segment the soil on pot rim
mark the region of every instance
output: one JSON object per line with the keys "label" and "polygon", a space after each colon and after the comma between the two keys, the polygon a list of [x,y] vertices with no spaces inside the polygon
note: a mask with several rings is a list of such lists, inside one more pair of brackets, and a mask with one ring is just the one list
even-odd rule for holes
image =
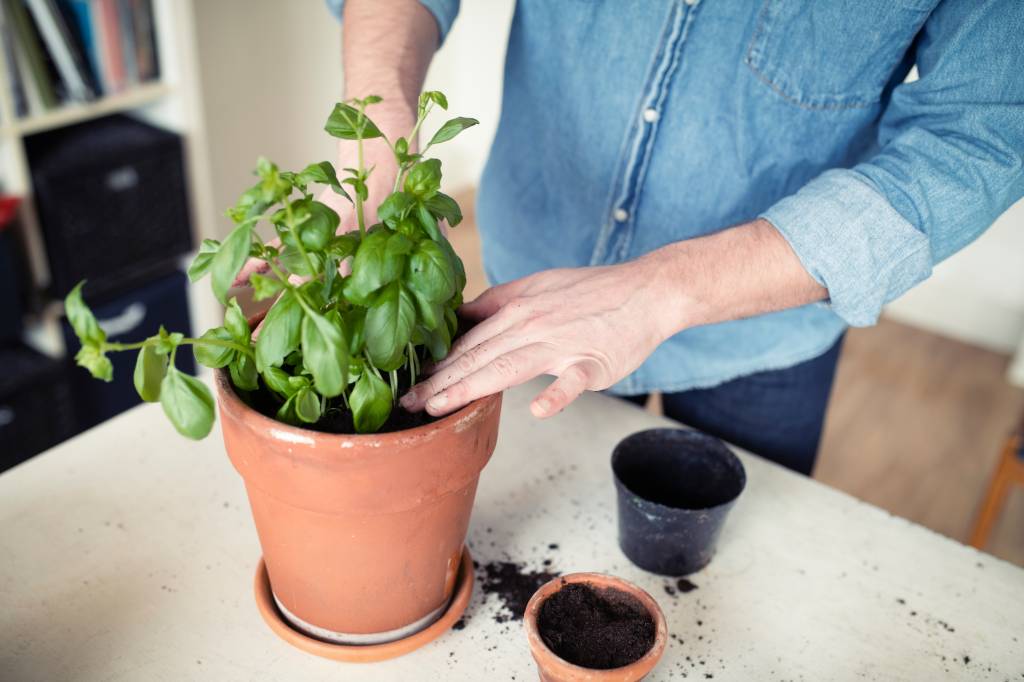
{"label": "soil on pot rim", "polygon": [[612,669],[628,665],[642,658],[654,645],[656,627],[654,619],[640,601],[628,593],[612,588],[596,588],[588,583],[569,583],[564,585],[541,605],[537,618],[538,631],[546,646],[563,660],[581,667],[593,669]]}

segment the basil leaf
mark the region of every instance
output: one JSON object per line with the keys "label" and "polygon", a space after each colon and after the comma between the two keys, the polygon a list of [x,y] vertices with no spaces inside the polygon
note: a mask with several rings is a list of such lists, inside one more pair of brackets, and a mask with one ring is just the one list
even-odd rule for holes
{"label": "basil leaf", "polygon": [[244,346],[248,345],[251,337],[250,328],[245,316],[237,302],[237,299],[233,297],[229,302],[225,312],[225,322],[224,326],[231,335],[234,341]]}
{"label": "basil leaf", "polygon": [[435,218],[423,204],[418,204],[416,208],[417,219],[424,230],[431,239],[435,241],[442,241],[444,238],[438,226]]}
{"label": "basil leaf", "polygon": [[211,275],[211,285],[215,295],[222,304],[226,302],[226,294],[249,255],[251,240],[251,225],[243,224],[238,226],[230,233],[214,256],[210,267]]}
{"label": "basil leaf", "polygon": [[437,241],[438,246],[445,252],[453,269],[455,277],[455,295],[459,297],[465,288],[467,281],[463,262],[446,238]]}
{"label": "basil leaf", "polygon": [[187,274],[191,282],[195,282],[202,278],[209,270],[212,264],[214,257],[219,250],[221,245],[219,241],[210,239],[204,239],[201,244],[197,254],[187,270]]}
{"label": "basil leaf", "polygon": [[425,91],[420,95],[419,102],[419,106],[424,108],[428,101],[432,101],[446,111],[448,107],[448,103],[444,94],[439,91]]}
{"label": "basil leaf", "polygon": [[262,372],[268,367],[279,366],[287,355],[299,347],[302,320],[304,313],[298,301],[290,290],[286,290],[268,311],[256,341],[256,361],[257,369]]}
{"label": "basil leaf", "polygon": [[255,301],[265,300],[274,296],[285,288],[284,283],[277,279],[258,274],[253,274],[250,278],[250,283],[253,289],[253,297]]}
{"label": "basil leaf", "polygon": [[340,185],[333,165],[330,162],[325,161],[308,165],[304,170],[299,173],[296,179],[297,183],[303,185],[307,185],[311,182],[315,182],[327,185],[337,194],[343,196],[351,202],[351,198]]}
{"label": "basil leaf", "polygon": [[414,244],[408,237],[403,234],[398,232],[394,232],[389,237],[386,248],[386,254],[390,257],[406,255],[412,251]]}
{"label": "basil leaf", "polygon": [[106,334],[99,326],[94,315],[82,299],[81,290],[85,283],[84,279],[76,285],[68,294],[65,299],[65,314],[77,337],[82,344],[100,345],[106,340]]}
{"label": "basil leaf", "polygon": [[415,200],[409,195],[402,192],[394,192],[385,199],[378,207],[378,217],[380,221],[395,229],[399,221],[406,216],[412,207]]}
{"label": "basil leaf", "polygon": [[140,397],[147,402],[155,402],[159,400],[161,384],[166,373],[168,361],[166,357],[155,352],[152,346],[146,345],[141,348],[138,355],[133,377],[136,390]]}
{"label": "basil leaf", "polygon": [[427,300],[438,303],[446,301],[452,297],[455,291],[455,271],[445,251],[434,241],[424,240],[417,245],[409,260],[407,286]]}
{"label": "basil leaf", "polygon": [[404,191],[422,200],[428,199],[439,191],[441,179],[441,162],[437,159],[430,159],[418,163],[413,166],[405,178]]}
{"label": "basil leaf", "polygon": [[353,414],[354,425],[357,433],[369,433],[377,431],[387,420],[392,410],[392,392],[388,385],[371,371],[364,371],[353,388],[349,398],[349,404]]}
{"label": "basil leaf", "polygon": [[205,338],[220,341],[234,341],[234,336],[224,327],[217,327],[206,331],[200,338],[200,342],[193,345],[193,353],[197,361],[204,366],[215,369],[223,367],[230,363],[235,353],[233,349],[219,345],[202,343]]}
{"label": "basil leaf", "polygon": [[309,219],[297,228],[304,247],[309,251],[319,251],[323,249],[334,234],[340,222],[338,214],[327,205],[314,200],[310,204],[308,208],[309,214]]}
{"label": "basil leaf", "polygon": [[457,136],[460,132],[479,123],[476,119],[464,117],[456,117],[448,121],[434,134],[428,146],[444,142],[452,139]]}
{"label": "basil leaf", "polygon": [[328,134],[341,139],[353,140],[361,138],[366,139],[381,137],[382,134],[377,126],[364,114],[360,121],[360,115],[357,109],[345,103],[337,103],[328,118],[325,129]]}
{"label": "basil leaf", "polygon": [[405,266],[405,256],[389,254],[387,248],[392,232],[386,229],[379,229],[368,233],[359,246],[352,264],[352,275],[345,281],[344,292],[345,296],[349,301],[362,305],[368,305],[375,291],[399,278]]}
{"label": "basil leaf", "polygon": [[358,356],[362,352],[364,345],[365,313],[365,309],[358,307],[354,307],[342,314],[345,329],[348,334],[350,356]]}
{"label": "basil leaf", "polygon": [[267,367],[262,373],[262,377],[267,387],[277,393],[287,397],[291,396],[295,391],[289,381],[289,374],[282,369],[277,367]]}
{"label": "basil leaf", "polygon": [[232,382],[236,388],[248,391],[256,390],[258,387],[258,374],[253,359],[248,355],[241,353],[236,353],[234,359],[229,366],[229,370]]}
{"label": "basil leaf", "polygon": [[415,310],[412,298],[399,282],[393,282],[382,291],[367,312],[365,326],[365,342],[367,352],[372,363],[381,370],[390,371],[400,368],[403,364],[405,348],[410,340],[415,320]]}
{"label": "basil leaf", "polygon": [[166,415],[178,432],[187,437],[198,440],[209,434],[214,420],[214,400],[207,386],[196,378],[183,373],[171,366],[163,380],[160,392],[160,402]]}
{"label": "basil leaf", "polygon": [[442,218],[447,222],[450,227],[456,227],[462,220],[463,216],[460,208],[455,200],[451,197],[443,193],[439,192],[425,202],[426,207],[434,216]]}
{"label": "basil leaf", "polygon": [[278,410],[275,417],[278,420],[285,423],[295,425],[299,424],[299,420],[295,412],[295,396],[293,395],[286,400]]}
{"label": "basil leaf", "polygon": [[431,330],[435,329],[444,324],[444,314],[442,304],[430,300],[416,291],[412,291],[420,321],[424,327]]}
{"label": "basil leaf", "polygon": [[308,311],[302,322],[301,331],[301,344],[304,366],[312,374],[317,392],[327,397],[339,396],[347,385],[346,376],[349,359],[347,342],[343,335],[341,318],[335,309],[325,315]]}
{"label": "basil leaf", "polygon": [[442,324],[433,329],[420,328],[423,332],[424,336],[424,340],[434,362],[438,362],[444,359],[450,350],[451,344],[451,338],[448,325]]}
{"label": "basil leaf", "polygon": [[315,423],[320,419],[321,413],[320,409],[321,405],[320,400],[316,393],[308,388],[301,388],[295,395],[294,409],[297,417],[302,421],[308,423]]}
{"label": "basil leaf", "polygon": [[360,243],[359,235],[356,231],[344,234],[334,236],[328,243],[325,248],[325,253],[339,261],[343,260],[354,253],[357,249]]}
{"label": "basil leaf", "polygon": [[112,380],[113,367],[110,361],[98,345],[88,344],[82,346],[75,356],[76,364],[88,370],[93,377],[108,382]]}

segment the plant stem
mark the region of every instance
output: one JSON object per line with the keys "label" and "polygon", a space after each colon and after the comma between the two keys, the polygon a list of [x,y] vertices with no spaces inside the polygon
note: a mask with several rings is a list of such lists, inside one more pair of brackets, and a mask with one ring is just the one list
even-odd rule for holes
{"label": "plant stem", "polygon": [[[242,345],[231,341],[209,338],[195,338],[187,337],[180,340],[180,345],[200,345],[202,344],[227,348],[240,352],[254,359],[255,355],[251,348]],[[104,342],[101,347],[104,352],[111,351],[116,352],[121,351],[138,350],[148,345],[154,345],[155,342],[151,340],[130,343]],[[172,356],[176,349],[172,350]]]}
{"label": "plant stem", "polygon": [[[362,239],[365,235],[365,221],[363,203],[362,197],[358,187],[355,187],[355,205],[359,232]],[[357,168],[360,178],[362,178],[364,167],[362,128],[358,128],[357,151]]]}
{"label": "plant stem", "polygon": [[398,382],[398,370],[391,370],[389,374],[392,396],[393,404],[397,402]]}

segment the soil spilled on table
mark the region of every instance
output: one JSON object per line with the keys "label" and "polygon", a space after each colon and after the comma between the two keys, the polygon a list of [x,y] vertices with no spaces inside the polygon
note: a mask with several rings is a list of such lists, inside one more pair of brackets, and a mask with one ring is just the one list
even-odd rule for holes
{"label": "soil spilled on table", "polygon": [[541,571],[528,571],[523,564],[506,561],[492,561],[480,567],[482,589],[485,594],[495,594],[501,600],[503,608],[494,616],[496,622],[503,623],[513,620],[522,620],[529,600],[541,586],[559,576],[557,572]]}
{"label": "soil spilled on table", "polygon": [[578,666],[593,669],[613,669],[635,662],[650,650],[655,640],[655,623],[650,614],[636,598],[622,591],[611,588],[597,589],[586,583],[574,583],[565,585],[542,604],[537,619],[539,633],[550,650],[563,659]]}

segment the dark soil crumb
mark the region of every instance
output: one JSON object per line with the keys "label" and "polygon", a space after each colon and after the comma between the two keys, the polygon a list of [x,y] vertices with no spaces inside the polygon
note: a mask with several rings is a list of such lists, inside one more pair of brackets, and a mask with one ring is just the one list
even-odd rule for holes
{"label": "dark soil crumb", "polygon": [[558,550],[559,548],[559,544],[555,543],[551,543],[548,545],[548,549],[553,550]]}
{"label": "dark soil crumb", "polygon": [[698,588],[698,586],[689,580],[684,578],[681,578],[677,581],[676,586],[677,590],[681,593],[688,593]]}
{"label": "dark soil crumb", "polygon": [[452,626],[452,630],[459,631],[463,630],[466,626],[466,622],[465,618],[461,618]]}
{"label": "dark soil crumb", "polygon": [[670,585],[665,585],[664,588],[666,592],[669,596],[676,596],[676,592],[675,588]]}
{"label": "dark soil crumb", "polygon": [[506,561],[493,561],[482,566],[481,586],[485,594],[496,594],[503,604],[503,610],[495,615],[495,621],[499,623],[523,619],[526,606],[535,591],[547,582],[558,577],[558,573],[543,571],[527,571],[523,565]]}
{"label": "dark soil crumb", "polygon": [[544,642],[556,655],[573,664],[592,669],[613,669],[633,663],[649,651],[655,640],[655,624],[652,617],[635,597],[619,590],[611,589],[596,589],[588,584],[573,583],[565,585],[542,604],[538,616],[538,629]]}

